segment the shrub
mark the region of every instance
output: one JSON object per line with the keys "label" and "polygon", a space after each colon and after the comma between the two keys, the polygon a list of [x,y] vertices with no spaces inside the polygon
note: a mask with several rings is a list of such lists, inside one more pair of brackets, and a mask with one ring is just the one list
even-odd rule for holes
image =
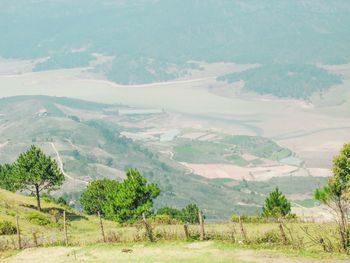
{"label": "shrub", "polygon": [[0,235],[11,235],[16,234],[17,230],[15,225],[11,222],[7,221],[3,221],[1,222],[0,223]]}
{"label": "shrub", "polygon": [[266,223],[267,221],[267,219],[257,215],[252,216],[244,215],[238,216],[240,215],[234,215],[231,217],[231,221],[235,223],[239,223],[240,218],[242,222],[245,223]]}
{"label": "shrub", "polygon": [[[240,215],[232,215],[231,220],[231,221],[235,223],[239,223],[239,218],[241,218],[241,221],[244,223],[262,223],[277,222],[278,220],[278,219],[270,217],[271,218],[264,217],[260,215],[255,215],[251,216],[245,215],[238,216]],[[297,215],[293,213],[289,213],[284,219],[285,221],[292,222],[296,222],[298,219]]]}
{"label": "shrub", "polygon": [[163,225],[174,225],[181,224],[181,221],[171,217],[171,216],[164,214],[158,214],[160,215],[155,215],[152,217],[151,217],[149,221],[154,224]]}
{"label": "shrub", "polygon": [[291,221],[297,221],[298,219],[297,215],[295,213],[291,213],[287,215],[285,219],[290,222]]}
{"label": "shrub", "polygon": [[42,226],[46,226],[51,224],[52,223],[49,217],[46,215],[36,212],[30,212],[26,217],[26,219],[30,221],[31,223],[36,224]]}
{"label": "shrub", "polygon": [[56,209],[51,209],[49,212],[50,215],[52,215],[50,216],[54,218],[56,224],[60,222],[59,221],[61,218],[62,217],[60,211]]}
{"label": "shrub", "polygon": [[257,244],[267,244],[265,243],[272,244],[276,244],[281,243],[283,242],[281,238],[280,233],[276,230],[272,230],[264,233],[263,236],[259,237],[256,238],[255,241]]}
{"label": "shrub", "polygon": [[199,224],[199,219],[198,215],[199,213],[199,209],[197,205],[195,204],[190,204],[183,208],[182,210],[183,222],[191,224]]}

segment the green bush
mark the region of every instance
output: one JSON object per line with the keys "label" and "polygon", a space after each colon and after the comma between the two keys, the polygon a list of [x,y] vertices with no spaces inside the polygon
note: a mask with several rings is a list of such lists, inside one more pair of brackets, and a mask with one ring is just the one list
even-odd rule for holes
{"label": "green bush", "polygon": [[0,222],[0,235],[11,235],[16,234],[17,230],[16,231],[16,226],[11,222],[7,221],[4,221]]}
{"label": "green bush", "polygon": [[46,226],[51,224],[52,222],[48,216],[41,213],[35,212],[30,212],[26,217],[27,220],[34,224],[36,224],[42,226]]}

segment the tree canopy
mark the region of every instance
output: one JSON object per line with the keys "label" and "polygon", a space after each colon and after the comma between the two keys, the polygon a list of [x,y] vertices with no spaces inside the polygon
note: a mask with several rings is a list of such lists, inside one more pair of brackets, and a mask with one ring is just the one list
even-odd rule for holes
{"label": "tree canopy", "polygon": [[183,210],[182,208],[183,220],[185,223],[194,224],[199,224],[199,209],[197,205],[195,204],[188,204]]}
{"label": "tree canopy", "polygon": [[101,179],[90,182],[87,188],[83,193],[80,198],[80,202],[85,210],[88,214],[97,214],[99,211],[102,216],[105,216],[105,207],[108,201],[108,199],[113,192],[118,191],[119,183],[120,182],[112,180],[106,179]]}
{"label": "tree canopy", "polygon": [[350,196],[350,142],[349,144],[345,144],[338,155],[334,157],[333,162],[333,176],[329,179],[327,184],[323,188],[315,190],[315,198],[328,206],[334,211],[337,216],[336,220],[338,224],[339,232],[341,240],[341,244],[344,251],[348,251],[350,248],[350,235],[349,218]]}
{"label": "tree canopy", "polygon": [[50,157],[45,155],[42,150],[37,147],[33,145],[27,152],[21,154],[14,165],[15,173],[18,180],[19,185],[19,189],[25,190],[29,191],[35,195],[37,199],[37,206],[38,210],[41,210],[40,197],[40,193],[43,191],[48,191],[57,190],[63,183],[65,179],[57,164],[55,160]]}
{"label": "tree canopy", "polygon": [[126,179],[120,183],[108,179],[100,180],[96,182],[90,183],[86,191],[81,195],[81,202],[85,210],[89,213],[96,213],[98,210],[106,218],[122,223],[126,222],[131,223],[140,219],[143,213],[149,213],[153,207],[153,200],[159,195],[160,191],[159,187],[155,184],[148,184],[147,179],[142,176],[137,169],[129,169],[126,175]]}
{"label": "tree canopy", "polygon": [[19,181],[14,170],[14,165],[8,164],[3,164],[5,165],[0,165],[0,188],[6,189],[7,190],[13,192],[17,191],[20,187]]}
{"label": "tree canopy", "polygon": [[184,223],[194,224],[198,224],[199,222],[199,209],[197,205],[195,204],[188,204],[185,208],[181,209],[179,209],[168,207],[164,207],[157,210],[157,215],[168,215],[170,218],[178,220]]}
{"label": "tree canopy", "polygon": [[278,188],[277,186],[276,189],[270,193],[269,194],[267,198],[265,200],[265,204],[263,208],[262,215],[265,217],[270,217],[275,218],[286,217],[291,211],[291,204]]}

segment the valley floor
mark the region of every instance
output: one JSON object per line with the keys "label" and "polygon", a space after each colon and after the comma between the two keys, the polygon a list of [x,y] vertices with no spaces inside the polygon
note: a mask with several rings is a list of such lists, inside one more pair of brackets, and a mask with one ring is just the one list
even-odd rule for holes
{"label": "valley floor", "polygon": [[240,262],[252,262],[263,263],[267,262],[274,263],[280,262],[289,263],[299,262],[306,263],[321,262],[319,263],[342,262],[350,262],[345,259],[336,259],[329,255],[297,255],[289,252],[284,253],[268,250],[259,250],[245,249],[234,247],[232,245],[214,242],[197,242],[193,243],[177,242],[178,243],[136,244],[132,245],[128,244],[108,245],[101,244],[85,247],[58,247],[48,248],[28,249],[23,251],[18,254],[3,260],[3,262],[67,262],[150,262]]}

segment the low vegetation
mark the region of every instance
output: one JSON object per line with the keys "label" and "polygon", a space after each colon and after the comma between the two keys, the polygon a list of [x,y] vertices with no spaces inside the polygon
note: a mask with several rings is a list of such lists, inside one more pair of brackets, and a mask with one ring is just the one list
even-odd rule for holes
{"label": "low vegetation", "polygon": [[5,221],[0,222],[0,235],[13,235],[17,233],[17,229],[14,223],[5,220]]}

